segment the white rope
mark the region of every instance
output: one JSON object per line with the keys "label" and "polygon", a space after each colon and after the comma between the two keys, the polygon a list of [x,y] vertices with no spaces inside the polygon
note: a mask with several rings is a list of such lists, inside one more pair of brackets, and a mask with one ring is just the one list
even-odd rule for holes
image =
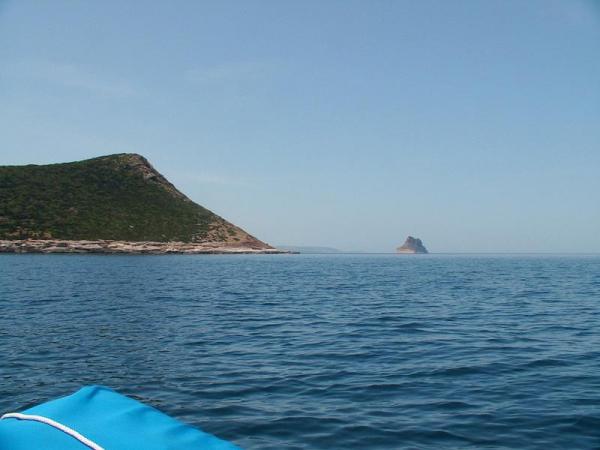
{"label": "white rope", "polygon": [[3,415],[0,419],[14,418],[20,420],[26,420],[40,422],[51,426],[69,435],[88,447],[93,450],[103,450],[105,449],[74,430],[66,426],[51,419],[37,415],[30,415],[19,413],[9,413]]}

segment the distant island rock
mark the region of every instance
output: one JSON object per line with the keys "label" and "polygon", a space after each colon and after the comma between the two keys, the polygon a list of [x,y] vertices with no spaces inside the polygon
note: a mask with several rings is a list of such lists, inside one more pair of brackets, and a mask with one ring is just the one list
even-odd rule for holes
{"label": "distant island rock", "polygon": [[428,251],[420,239],[412,237],[413,236],[408,236],[404,244],[397,248],[397,253],[410,254],[427,254]]}
{"label": "distant island rock", "polygon": [[45,165],[0,166],[0,252],[83,253],[275,253],[281,252],[191,200],[178,190],[142,156],[137,154],[116,154],[75,162]]}

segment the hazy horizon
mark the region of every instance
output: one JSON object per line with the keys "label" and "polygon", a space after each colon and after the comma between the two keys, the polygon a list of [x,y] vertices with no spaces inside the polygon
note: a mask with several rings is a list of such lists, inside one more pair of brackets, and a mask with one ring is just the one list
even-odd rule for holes
{"label": "hazy horizon", "polygon": [[594,0],[367,2],[356,1],[306,2],[101,2],[97,3],[0,1],[0,128],[3,138],[0,165],[43,164],[78,160],[114,153],[141,153],[184,194],[264,241],[277,245],[334,247],[345,251],[392,252],[409,235],[421,238],[431,252],[487,252],[600,253],[600,57],[600,8]]}

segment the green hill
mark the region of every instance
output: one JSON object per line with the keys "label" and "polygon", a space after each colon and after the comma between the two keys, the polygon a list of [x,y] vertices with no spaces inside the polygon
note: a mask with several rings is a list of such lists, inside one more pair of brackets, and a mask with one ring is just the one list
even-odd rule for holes
{"label": "green hill", "polygon": [[180,192],[149,164],[145,157],[135,154],[118,154],[81,161],[61,164],[16,166],[0,166],[0,239],[11,240],[23,239],[108,240],[143,241],[215,242],[259,248],[268,246],[205,208],[193,202]]}

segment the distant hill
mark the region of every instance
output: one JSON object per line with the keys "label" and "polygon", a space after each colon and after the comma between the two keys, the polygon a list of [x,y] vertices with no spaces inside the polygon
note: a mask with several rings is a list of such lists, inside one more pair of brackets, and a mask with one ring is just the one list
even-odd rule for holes
{"label": "distant hill", "polygon": [[259,249],[272,248],[205,208],[193,202],[179,191],[142,156],[135,154],[116,154],[82,161],[48,165],[0,166],[0,239],[9,240],[34,239],[149,241],[159,242],[216,243]]}

